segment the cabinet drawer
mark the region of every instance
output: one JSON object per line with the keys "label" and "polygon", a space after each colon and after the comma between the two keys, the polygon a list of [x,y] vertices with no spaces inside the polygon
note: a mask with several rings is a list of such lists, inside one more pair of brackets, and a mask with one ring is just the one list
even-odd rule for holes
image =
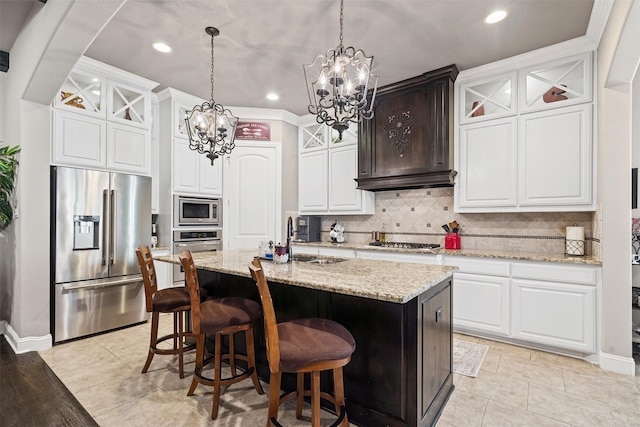
{"label": "cabinet drawer", "polygon": [[581,266],[573,266],[555,265],[548,263],[544,264],[534,263],[512,263],[512,277],[527,279],[575,283],[595,286],[597,282],[597,269],[591,267]]}
{"label": "cabinet drawer", "polygon": [[445,256],[445,265],[452,266],[456,266],[459,268],[458,272],[462,273],[481,274],[485,275],[502,276],[508,277],[510,273],[510,263],[506,261],[491,260],[486,258],[471,258],[460,256]]}

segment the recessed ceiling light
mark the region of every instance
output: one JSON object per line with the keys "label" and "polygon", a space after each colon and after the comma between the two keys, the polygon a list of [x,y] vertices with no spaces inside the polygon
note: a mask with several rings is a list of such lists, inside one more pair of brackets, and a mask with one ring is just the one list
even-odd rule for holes
{"label": "recessed ceiling light", "polygon": [[268,93],[266,97],[268,100],[275,101],[279,99],[279,95],[275,93]]}
{"label": "recessed ceiling light", "polygon": [[171,47],[164,43],[160,42],[157,42],[153,44],[154,49],[155,49],[160,52],[165,53],[171,52]]}
{"label": "recessed ceiling light", "polygon": [[499,10],[492,13],[485,18],[485,22],[488,24],[493,24],[501,21],[507,16],[507,12],[502,10]]}

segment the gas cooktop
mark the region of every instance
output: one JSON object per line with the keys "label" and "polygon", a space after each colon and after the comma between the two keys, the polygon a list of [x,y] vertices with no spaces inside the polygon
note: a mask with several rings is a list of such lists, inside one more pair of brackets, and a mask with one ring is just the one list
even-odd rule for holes
{"label": "gas cooktop", "polygon": [[393,248],[416,249],[435,249],[440,247],[440,244],[424,243],[415,243],[393,242],[372,242],[368,244],[371,246],[376,246]]}

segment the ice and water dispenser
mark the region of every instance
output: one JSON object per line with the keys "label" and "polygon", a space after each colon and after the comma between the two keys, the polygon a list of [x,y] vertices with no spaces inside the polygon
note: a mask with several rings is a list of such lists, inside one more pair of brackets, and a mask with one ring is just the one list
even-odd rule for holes
{"label": "ice and water dispenser", "polygon": [[99,249],[100,225],[100,216],[74,215],[73,219],[74,223],[74,237],[73,250],[78,250]]}

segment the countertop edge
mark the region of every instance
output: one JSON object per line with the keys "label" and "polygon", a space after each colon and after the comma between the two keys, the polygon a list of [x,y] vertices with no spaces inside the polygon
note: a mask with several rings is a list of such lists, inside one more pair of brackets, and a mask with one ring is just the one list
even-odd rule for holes
{"label": "countertop edge", "polygon": [[503,259],[526,261],[560,263],[582,265],[602,266],[602,261],[591,256],[576,256],[560,255],[531,252],[519,252],[471,249],[447,249],[439,248],[435,250],[421,249],[411,249],[373,246],[366,244],[336,243],[327,242],[292,242],[295,245],[324,248],[328,248],[349,249],[357,251],[370,251],[411,254],[428,255],[438,255]]}
{"label": "countertop edge", "polygon": [[[360,287],[345,285],[336,285],[335,282],[305,281],[288,278],[284,275],[272,274],[273,268],[286,268],[286,264],[281,264],[276,267],[272,264],[263,263],[266,280],[294,286],[330,292],[392,303],[405,304],[443,281],[451,278],[458,267],[439,265],[427,265],[421,266],[432,269],[439,269],[435,278],[431,278],[429,282],[416,285],[410,290],[398,291],[395,295],[391,292],[375,291],[368,290],[364,287]],[[237,265],[233,268],[228,268],[221,265],[211,265],[201,260],[208,255],[194,253],[194,265],[199,269],[242,277],[251,278],[248,268],[242,269]],[[177,255],[155,256],[154,261],[166,262],[174,264],[181,264]],[[347,258],[345,262],[361,263],[376,263],[405,264],[397,261],[375,261],[352,258]],[[234,252],[244,254],[246,253],[241,251],[223,251],[208,256],[212,259]]]}

